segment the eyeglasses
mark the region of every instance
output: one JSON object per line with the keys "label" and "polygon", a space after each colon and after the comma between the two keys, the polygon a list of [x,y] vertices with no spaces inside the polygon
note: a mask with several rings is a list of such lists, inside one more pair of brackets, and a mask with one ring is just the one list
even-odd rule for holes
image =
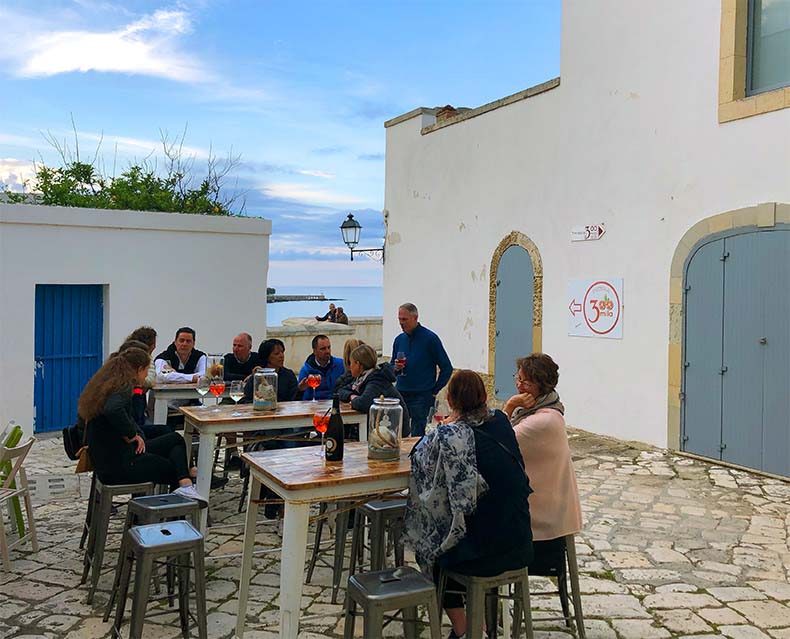
{"label": "eyeglasses", "polygon": [[528,380],[526,380],[518,376],[520,375],[514,373],[513,377],[514,381],[517,385],[520,384],[528,383]]}

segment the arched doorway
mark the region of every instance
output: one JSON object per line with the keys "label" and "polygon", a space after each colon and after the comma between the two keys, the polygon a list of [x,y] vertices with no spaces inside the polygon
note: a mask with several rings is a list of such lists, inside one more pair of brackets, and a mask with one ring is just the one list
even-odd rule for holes
{"label": "arched doorway", "polygon": [[781,225],[764,228],[752,227],[734,228],[705,237],[697,242],[686,260],[683,277],[683,319],[681,385],[681,450],[780,475],[790,475],[790,297],[790,227]]}
{"label": "arched doorway", "polygon": [[494,398],[498,400],[505,400],[514,393],[513,376],[516,358],[541,349],[542,283],[542,263],[536,246],[526,235],[514,231],[502,241],[495,251],[491,268],[489,373],[492,377]]}

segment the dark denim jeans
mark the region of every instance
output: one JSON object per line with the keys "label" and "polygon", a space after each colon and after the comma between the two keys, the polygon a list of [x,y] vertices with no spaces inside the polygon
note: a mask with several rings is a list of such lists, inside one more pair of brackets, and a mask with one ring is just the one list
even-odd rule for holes
{"label": "dark denim jeans", "polygon": [[424,392],[401,392],[410,415],[410,436],[424,436],[429,412],[433,406],[435,399],[433,395],[429,390]]}

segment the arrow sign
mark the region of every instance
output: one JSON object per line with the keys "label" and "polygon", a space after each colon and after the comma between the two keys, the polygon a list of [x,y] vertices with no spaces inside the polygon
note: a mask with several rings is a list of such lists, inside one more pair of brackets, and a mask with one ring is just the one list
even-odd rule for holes
{"label": "arrow sign", "polygon": [[594,225],[574,226],[571,230],[571,241],[590,241],[599,240],[605,233],[605,227],[601,224],[596,224]]}
{"label": "arrow sign", "polygon": [[573,316],[574,316],[578,313],[582,312],[582,304],[576,302],[574,298],[569,305],[569,309]]}

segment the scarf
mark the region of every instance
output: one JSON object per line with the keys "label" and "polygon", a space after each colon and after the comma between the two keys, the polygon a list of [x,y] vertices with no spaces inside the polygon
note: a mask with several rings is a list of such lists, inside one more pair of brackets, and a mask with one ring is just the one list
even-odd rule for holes
{"label": "scarf", "polygon": [[534,414],[539,410],[546,408],[556,410],[564,415],[564,407],[560,400],[559,396],[556,391],[552,391],[544,395],[538,397],[535,402],[534,406],[528,409],[520,407],[516,408],[511,416],[510,420],[513,427],[527,417]]}
{"label": "scarf", "polygon": [[351,387],[353,392],[359,394],[362,386],[367,378],[376,368],[370,369],[366,371],[361,375],[354,380]]}
{"label": "scarf", "polygon": [[411,455],[412,465],[404,531],[404,542],[415,551],[417,561],[425,575],[431,575],[436,558],[457,545],[466,535],[466,525],[465,516],[475,511],[479,500],[488,490],[488,486],[477,468],[473,420],[467,421],[463,419],[440,426],[429,433],[416,445]]}

